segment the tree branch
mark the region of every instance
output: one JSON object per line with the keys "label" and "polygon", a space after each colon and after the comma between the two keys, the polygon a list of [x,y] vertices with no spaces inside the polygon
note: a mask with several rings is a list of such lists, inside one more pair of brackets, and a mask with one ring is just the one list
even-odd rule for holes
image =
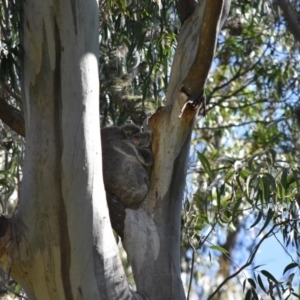
{"label": "tree branch", "polygon": [[197,4],[195,0],[177,0],[176,3],[176,7],[177,11],[181,24],[183,24],[185,20],[187,20],[192,14],[195,11],[196,7]]}
{"label": "tree branch", "polygon": [[[204,87],[211,65],[214,56],[217,38],[220,28],[220,22],[222,14],[224,4],[224,0],[217,0],[219,1],[209,2],[209,0],[206,4],[203,21],[201,28],[197,52],[193,62],[189,71],[186,77],[183,81],[184,90],[189,97],[193,100],[199,99]],[[198,5],[203,5],[200,1]]]}
{"label": "tree branch", "polygon": [[25,135],[25,123],[23,115],[21,111],[8,104],[4,99],[0,98],[0,119],[8,126],[13,130],[20,135],[24,137]]}
{"label": "tree branch", "polygon": [[300,25],[297,21],[297,19],[294,13],[292,12],[288,3],[286,0],[277,0],[277,2],[279,6],[283,12],[283,14],[288,24],[288,26],[291,32],[296,40],[300,41]]}

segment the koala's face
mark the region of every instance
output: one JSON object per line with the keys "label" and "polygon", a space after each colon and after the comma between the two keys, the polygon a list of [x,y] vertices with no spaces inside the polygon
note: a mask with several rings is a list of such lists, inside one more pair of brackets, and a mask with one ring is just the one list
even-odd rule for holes
{"label": "koala's face", "polygon": [[133,124],[127,124],[123,126],[122,125],[121,129],[127,139],[131,137],[135,134],[140,132],[141,131],[139,127]]}
{"label": "koala's face", "polygon": [[141,132],[134,134],[131,138],[131,140],[135,146],[143,148],[149,148],[152,142],[152,137],[150,132]]}

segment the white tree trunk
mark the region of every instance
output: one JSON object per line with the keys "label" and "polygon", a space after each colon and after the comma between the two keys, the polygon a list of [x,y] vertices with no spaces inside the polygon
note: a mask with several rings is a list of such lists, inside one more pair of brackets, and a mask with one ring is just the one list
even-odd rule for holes
{"label": "white tree trunk", "polygon": [[130,299],[134,297],[127,284],[110,224],[102,177],[99,117],[98,46],[98,8],[96,0],[59,1],[45,0],[28,0],[23,2],[23,49],[24,61],[22,78],[23,82],[23,94],[26,128],[26,148],[20,205],[17,215],[10,229],[18,236],[10,255],[10,261],[3,254],[1,260],[25,289],[30,299],[52,300],[57,299],[87,299]]}

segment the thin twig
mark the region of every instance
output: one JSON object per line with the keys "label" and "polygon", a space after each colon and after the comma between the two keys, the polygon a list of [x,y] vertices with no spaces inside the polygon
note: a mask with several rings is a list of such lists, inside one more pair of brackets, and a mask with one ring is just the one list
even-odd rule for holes
{"label": "thin twig", "polygon": [[195,256],[195,250],[193,246],[192,247],[192,251],[193,249],[192,256],[191,265],[190,278],[188,292],[187,296],[187,300],[189,300],[190,293],[192,282],[194,268]]}
{"label": "thin twig", "polygon": [[259,120],[255,120],[253,121],[249,121],[241,123],[235,124],[232,123],[227,125],[215,127],[204,127],[200,129],[205,130],[214,130],[227,129],[233,127],[238,127],[253,124],[263,124],[268,125],[274,123],[274,120],[270,121]]}
{"label": "thin twig", "polygon": [[223,286],[231,279],[235,277],[242,271],[250,265],[252,264],[253,259],[254,259],[257,252],[263,241],[272,235],[270,234],[274,235],[273,230],[278,226],[280,226],[286,224],[291,221],[297,221],[300,219],[294,220],[289,219],[289,220],[284,221],[274,225],[272,227],[263,237],[255,247],[251,254],[250,255],[247,262],[240,268],[235,272],[226,278],[217,288],[208,298],[208,300],[212,299]]}
{"label": "thin twig", "polygon": [[289,253],[281,242],[276,235],[275,233],[274,236],[277,241],[281,246],[282,248],[291,259],[291,260],[295,262],[293,258]]}

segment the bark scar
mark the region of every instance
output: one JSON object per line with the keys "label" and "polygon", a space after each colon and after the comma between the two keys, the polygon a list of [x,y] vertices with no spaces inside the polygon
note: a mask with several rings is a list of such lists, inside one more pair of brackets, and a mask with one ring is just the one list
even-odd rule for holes
{"label": "bark scar", "polygon": [[187,99],[182,108],[178,117],[179,118],[181,118],[187,106],[191,106],[189,107],[193,110],[197,110],[202,103],[203,116],[206,116],[206,98],[204,93],[204,89],[201,93],[200,97],[194,98],[187,92],[183,84],[179,92],[184,93],[187,97]]}

